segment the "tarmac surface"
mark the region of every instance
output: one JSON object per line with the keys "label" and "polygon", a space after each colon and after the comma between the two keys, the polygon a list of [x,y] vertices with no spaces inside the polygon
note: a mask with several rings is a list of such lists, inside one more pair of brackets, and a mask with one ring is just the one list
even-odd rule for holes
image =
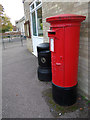
{"label": "tarmac surface", "polygon": [[3,53],[2,78],[3,76],[2,83],[2,117],[5,118],[51,118],[53,117],[51,113],[50,112],[49,107],[42,96],[42,91],[46,90],[46,89],[51,87],[51,83],[44,83],[39,81],[37,76],[37,72],[38,62],[36,57],[29,52],[28,51],[26,47],[26,43],[25,42],[23,48],[20,44],[17,46],[16,47],[15,45],[11,47],[11,43],[9,47],[9,43],[8,46],[4,51],[3,49]]}
{"label": "tarmac surface", "polygon": [[[43,92],[44,93],[48,94],[45,92],[52,88],[51,82],[42,82],[38,80],[37,74],[38,62],[37,58],[28,51],[26,45],[26,41],[23,41],[23,47],[22,44],[19,40],[18,42],[14,42],[6,43],[3,50],[2,55],[2,96],[2,117],[5,118],[55,118],[54,114],[53,116],[53,111],[54,111],[51,106],[47,103],[47,97],[43,96]],[[59,118],[87,118],[87,107],[85,107],[83,111],[80,111],[79,109],[72,112],[65,113],[64,115],[58,116],[56,117]],[[52,98],[49,99],[52,101]],[[57,120],[59,120],[58,118]]]}

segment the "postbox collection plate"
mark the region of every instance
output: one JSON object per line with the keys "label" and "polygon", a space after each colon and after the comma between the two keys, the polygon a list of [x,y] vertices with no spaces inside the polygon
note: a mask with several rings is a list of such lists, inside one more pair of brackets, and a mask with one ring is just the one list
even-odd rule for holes
{"label": "postbox collection plate", "polygon": [[50,44],[51,42],[50,47],[52,52],[54,52],[54,39],[52,38],[50,38]]}

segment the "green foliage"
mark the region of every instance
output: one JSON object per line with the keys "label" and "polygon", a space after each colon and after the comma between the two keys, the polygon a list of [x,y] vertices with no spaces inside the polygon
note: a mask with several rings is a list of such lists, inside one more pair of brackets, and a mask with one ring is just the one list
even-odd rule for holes
{"label": "green foliage", "polygon": [[10,18],[6,16],[7,15],[3,13],[4,11],[4,9],[2,5],[0,3],[0,32],[4,33],[8,31],[12,31],[13,27],[10,21]]}
{"label": "green foliage", "polygon": [[0,3],[0,15],[2,15],[4,11],[4,9],[2,5]]}
{"label": "green foliage", "polygon": [[13,29],[13,27],[10,21],[10,17],[9,19],[5,14],[2,18],[2,33],[9,31]]}
{"label": "green foliage", "polygon": [[81,99],[86,100],[86,97],[84,96],[81,97],[83,98]]}
{"label": "green foliage", "polygon": [[43,30],[43,23],[40,24],[41,30]]}
{"label": "green foliage", "polygon": [[88,100],[86,104],[90,104],[90,100]]}

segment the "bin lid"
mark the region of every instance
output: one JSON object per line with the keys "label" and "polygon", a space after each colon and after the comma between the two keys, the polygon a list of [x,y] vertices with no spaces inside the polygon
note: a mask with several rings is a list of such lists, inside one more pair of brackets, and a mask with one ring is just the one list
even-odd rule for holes
{"label": "bin lid", "polygon": [[47,18],[46,17],[46,22],[59,21],[67,21],[69,20],[72,21],[70,20],[75,21],[80,21],[81,22],[86,19],[86,16],[79,15],[73,14],[61,14],[59,15],[54,16]]}
{"label": "bin lid", "polygon": [[45,50],[49,50],[49,43],[42,43],[37,46],[37,51],[39,52]]}

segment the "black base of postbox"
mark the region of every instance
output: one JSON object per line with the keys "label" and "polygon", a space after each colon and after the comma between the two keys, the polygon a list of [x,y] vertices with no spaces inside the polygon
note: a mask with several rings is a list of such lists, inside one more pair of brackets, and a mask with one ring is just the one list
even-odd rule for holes
{"label": "black base of postbox", "polygon": [[56,86],[56,85],[52,83],[52,94],[54,101],[58,104],[62,106],[69,106],[74,104],[75,102],[76,104],[77,98],[77,85],[72,87],[66,87],[68,88],[64,87]]}

